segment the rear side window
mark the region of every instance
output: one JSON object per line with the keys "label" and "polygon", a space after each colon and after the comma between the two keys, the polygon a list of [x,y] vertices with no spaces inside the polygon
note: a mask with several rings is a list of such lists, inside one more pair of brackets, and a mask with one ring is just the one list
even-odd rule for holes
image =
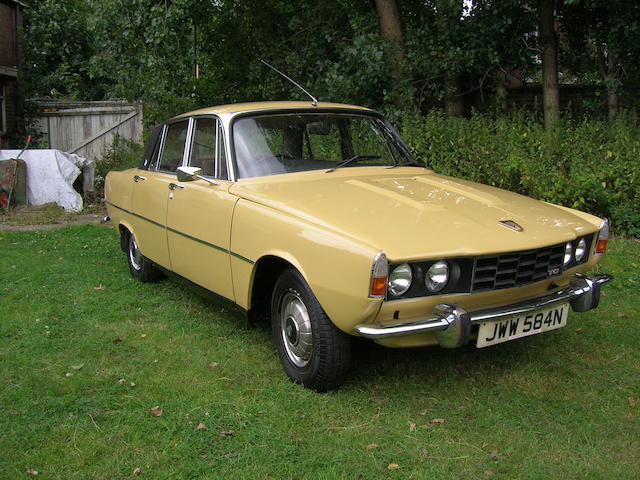
{"label": "rear side window", "polygon": [[182,164],[185,146],[185,140],[187,135],[188,121],[186,120],[169,125],[166,135],[159,164],[157,169],[161,171],[170,172],[175,172],[178,166]]}

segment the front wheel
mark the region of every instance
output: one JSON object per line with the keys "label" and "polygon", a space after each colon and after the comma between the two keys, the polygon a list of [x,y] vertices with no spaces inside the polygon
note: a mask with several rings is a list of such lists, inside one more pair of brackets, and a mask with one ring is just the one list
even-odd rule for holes
{"label": "front wheel", "polygon": [[274,287],[271,305],[271,321],[274,340],[282,366],[291,380],[306,387],[320,392],[338,388],[343,382],[349,367],[350,351],[350,337],[333,325],[302,276],[297,270],[290,268],[281,274]]}
{"label": "front wheel", "polygon": [[129,233],[128,238],[127,259],[130,272],[133,277],[143,282],[152,282],[157,280],[161,276],[161,272],[154,266],[152,262],[142,255],[142,253],[139,248],[137,242],[133,233]]}

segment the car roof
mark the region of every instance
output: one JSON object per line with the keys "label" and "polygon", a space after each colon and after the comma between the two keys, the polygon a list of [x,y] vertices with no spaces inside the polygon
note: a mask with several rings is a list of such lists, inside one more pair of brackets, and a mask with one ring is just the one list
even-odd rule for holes
{"label": "car roof", "polygon": [[304,109],[346,109],[373,112],[373,110],[363,107],[354,105],[325,102],[318,102],[316,106],[312,105],[309,101],[304,102],[296,101],[270,101],[268,102],[252,102],[232,104],[208,107],[196,110],[179,115],[173,118],[179,118],[197,115],[218,114],[233,114],[273,110]]}

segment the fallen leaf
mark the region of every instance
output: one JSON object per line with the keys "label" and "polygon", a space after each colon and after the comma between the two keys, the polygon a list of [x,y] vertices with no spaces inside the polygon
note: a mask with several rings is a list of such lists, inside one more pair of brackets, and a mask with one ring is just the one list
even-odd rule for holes
{"label": "fallen leaf", "polygon": [[196,425],[196,430],[203,431],[209,430],[208,429],[204,423],[198,423],[197,427]]}
{"label": "fallen leaf", "polygon": [[220,434],[224,436],[231,436],[235,435],[235,431],[233,430],[224,430],[226,431],[221,431]]}
{"label": "fallen leaf", "polygon": [[581,328],[577,328],[576,327],[575,332],[578,333],[582,332],[583,328],[579,327]]}
{"label": "fallen leaf", "polygon": [[88,247],[88,245],[83,245],[82,247],[83,249],[87,249]]}
{"label": "fallen leaf", "polygon": [[135,475],[140,475],[142,474],[142,470],[138,467],[136,467],[135,469],[134,467],[132,474]]}
{"label": "fallen leaf", "polygon": [[394,463],[390,463],[387,468],[389,469],[387,470],[397,470],[401,467],[398,464]]}
{"label": "fallen leaf", "polygon": [[68,378],[73,376],[73,373],[69,372],[67,372],[66,374],[65,372],[65,377],[67,377]]}
{"label": "fallen leaf", "polygon": [[111,341],[115,344],[120,343],[123,341],[121,338],[120,338],[116,338]]}
{"label": "fallen leaf", "polygon": [[159,417],[163,415],[163,409],[158,406],[156,406],[150,409],[151,414],[155,417]]}
{"label": "fallen leaf", "polygon": [[135,388],[136,387],[136,383],[132,382],[131,381],[130,386],[131,388]]}
{"label": "fallen leaf", "polygon": [[122,378],[118,380],[118,384],[123,385],[125,383],[125,379],[123,378]]}
{"label": "fallen leaf", "polygon": [[38,475],[38,471],[34,470],[30,468],[28,468],[26,472],[27,474],[32,476],[36,476]]}
{"label": "fallen leaf", "polygon": [[617,314],[617,317],[620,318],[625,318],[628,316],[625,313],[621,312]]}
{"label": "fallen leaf", "polygon": [[141,334],[140,337],[142,338],[144,338],[148,335],[146,334]]}
{"label": "fallen leaf", "polygon": [[94,287],[94,290],[105,290],[106,288],[107,287],[101,284],[98,285],[100,286]]}
{"label": "fallen leaf", "polygon": [[81,363],[83,364],[73,365],[70,367],[75,370],[80,370],[84,367],[84,363]]}
{"label": "fallen leaf", "polygon": [[635,407],[637,404],[637,399],[634,397],[628,397],[628,402],[631,407]]}
{"label": "fallen leaf", "polygon": [[378,448],[379,445],[375,443],[371,443],[367,445],[367,449],[370,450],[372,450]]}
{"label": "fallen leaf", "polygon": [[211,368],[216,368],[219,364],[216,362],[212,362],[208,364],[208,367]]}
{"label": "fallen leaf", "polygon": [[485,442],[485,443],[482,444],[481,448],[485,448],[489,446],[489,444]]}
{"label": "fallen leaf", "polygon": [[430,423],[441,424],[446,422],[446,419],[438,418],[436,418],[430,421],[432,422]]}
{"label": "fallen leaf", "polygon": [[413,422],[409,422],[409,431],[412,432],[416,431],[416,423]]}

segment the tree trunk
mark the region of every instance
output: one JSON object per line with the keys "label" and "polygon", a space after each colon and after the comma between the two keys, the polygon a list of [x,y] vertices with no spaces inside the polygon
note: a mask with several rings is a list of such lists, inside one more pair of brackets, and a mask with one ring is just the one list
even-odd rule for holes
{"label": "tree trunk", "polygon": [[608,51],[607,68],[607,77],[604,82],[607,86],[608,100],[608,110],[609,120],[613,121],[619,115],[619,104],[618,83],[617,70],[618,64],[617,59],[614,53]]}
{"label": "tree trunk", "polygon": [[387,63],[395,83],[394,88],[393,100],[396,105],[401,108],[406,106],[407,100],[397,87],[403,83],[404,77],[401,65],[404,52],[404,44],[400,20],[396,3],[396,0],[375,0],[382,36],[388,43],[386,54]]}
{"label": "tree trunk", "polygon": [[555,0],[541,0],[538,5],[539,37],[540,45],[542,52],[542,77],[544,118],[545,128],[550,129],[556,126],[560,118],[559,101],[558,70],[557,63],[557,39],[555,29],[555,17],[554,13],[555,7]]}
{"label": "tree trunk", "polygon": [[445,111],[448,116],[464,116],[464,98],[460,93],[460,79],[456,75],[447,73],[445,77],[445,96],[444,100],[445,104]]}
{"label": "tree trunk", "polygon": [[496,103],[496,108],[498,113],[505,113],[507,109],[507,92],[505,84],[505,73],[502,68],[498,67],[495,74]]}

